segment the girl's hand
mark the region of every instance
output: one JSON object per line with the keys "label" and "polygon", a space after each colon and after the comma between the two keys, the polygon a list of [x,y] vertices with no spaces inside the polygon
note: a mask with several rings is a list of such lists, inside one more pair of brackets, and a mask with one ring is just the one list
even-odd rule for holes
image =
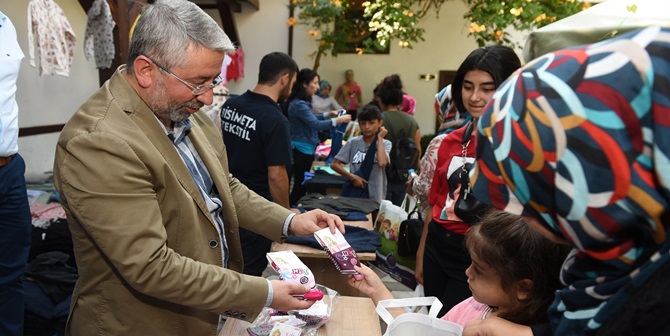
{"label": "girl's hand", "polygon": [[381,300],[386,298],[377,298],[376,300],[374,299],[385,291],[388,291],[379,277],[373,270],[363,264],[361,267],[355,266],[354,268],[359,274],[363,276],[362,280],[358,280],[352,275],[348,275],[348,284],[363,293],[371,297],[374,301]]}

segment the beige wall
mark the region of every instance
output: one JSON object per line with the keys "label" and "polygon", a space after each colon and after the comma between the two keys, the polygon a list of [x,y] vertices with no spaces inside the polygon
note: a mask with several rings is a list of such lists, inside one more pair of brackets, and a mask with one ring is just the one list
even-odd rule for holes
{"label": "beige wall", "polygon": [[[420,80],[419,75],[429,73],[436,75],[442,70],[456,70],[468,53],[477,46],[475,40],[467,38],[467,27],[462,17],[466,8],[463,1],[448,1],[443,6],[438,19],[434,14],[425,15],[420,24],[426,31],[424,35],[425,41],[417,43],[412,49],[398,47],[396,40],[390,43],[391,50],[389,55],[370,55],[342,54],[335,58],[330,56],[323,58],[318,73],[325,79],[329,80],[334,87],[344,81],[344,71],[349,68],[355,71],[356,78],[364,92],[364,103],[372,100],[372,90],[385,76],[396,73],[400,75],[406,92],[415,98],[417,102],[415,117],[420,126],[422,134],[433,133],[435,116],[433,102],[435,93],[439,90],[437,79],[430,81]],[[313,62],[304,57],[314,49],[314,44],[305,39],[307,27],[300,27],[296,32],[296,40],[305,42],[296,45],[295,60],[302,59],[301,63],[311,67]]]}
{"label": "beige wall", "polygon": [[[64,11],[77,37],[76,53],[69,77],[57,76],[39,76],[38,69],[31,66],[29,60],[27,26],[27,12],[28,0],[1,0],[0,5],[0,10],[11,19],[17,31],[17,38],[25,56],[22,62],[19,77],[17,83],[17,101],[19,108],[19,127],[28,127],[61,124],[65,123],[76,109],[98,86],[98,72],[93,61],[86,61],[83,51],[83,42],[87,16],[77,0],[54,0]],[[59,133],[23,137],[19,137],[19,149],[26,162],[26,173],[28,177],[42,174],[53,169],[55,145]]]}
{"label": "beige wall", "polygon": [[[322,79],[326,79],[335,87],[344,81],[344,70],[349,69],[354,70],[356,79],[364,92],[363,102],[371,101],[373,88],[386,75],[396,73],[400,75],[406,91],[417,100],[417,111],[415,116],[420,125],[423,134],[433,133],[435,115],[433,105],[434,94],[439,90],[437,79],[431,81],[419,80],[420,74],[430,73],[437,75],[440,70],[456,70],[468,53],[477,46],[474,40],[467,37],[467,24],[463,18],[466,8],[463,1],[447,1],[441,9],[439,19],[433,14],[428,14],[421,22],[421,26],[427,30],[423,37],[427,40],[419,43],[412,49],[397,47],[397,41],[392,42],[390,55],[367,55],[341,54],[337,57],[323,57],[318,71]],[[261,1],[260,11],[255,11],[246,6],[242,13],[236,15],[237,23],[246,56],[246,78],[236,83],[229,83],[228,88],[234,93],[240,93],[256,84],[258,62],[263,55],[272,51],[287,51],[287,34],[288,0]],[[314,60],[308,57],[316,48],[316,43],[307,35],[308,27],[299,25],[294,28],[293,56],[300,67],[313,67]],[[273,29],[259,28],[267,22]]]}

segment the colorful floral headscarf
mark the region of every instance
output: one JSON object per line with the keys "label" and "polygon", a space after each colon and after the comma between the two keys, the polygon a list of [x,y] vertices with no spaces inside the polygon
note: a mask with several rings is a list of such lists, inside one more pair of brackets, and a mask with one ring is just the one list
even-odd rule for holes
{"label": "colorful floral headscarf", "polygon": [[561,276],[566,288],[559,292],[549,312],[555,335],[589,334],[596,330],[618,309],[624,309],[630,291],[638,288],[661,266],[669,260],[669,237],[666,231],[670,223],[667,211],[670,199],[670,30],[651,27],[596,44],[551,53],[537,59],[518,71],[499,88],[479,122],[477,163],[471,177],[474,182],[474,193],[479,199],[511,213],[534,217],[548,230],[571,243],[575,248],[564,264]]}
{"label": "colorful floral headscarf", "polygon": [[435,101],[434,105],[436,113],[442,120],[442,123],[439,128],[438,134],[448,134],[455,130],[464,126],[468,122],[473,119],[469,112],[461,113],[456,109],[456,105],[452,99],[451,84],[446,86],[435,95]]}

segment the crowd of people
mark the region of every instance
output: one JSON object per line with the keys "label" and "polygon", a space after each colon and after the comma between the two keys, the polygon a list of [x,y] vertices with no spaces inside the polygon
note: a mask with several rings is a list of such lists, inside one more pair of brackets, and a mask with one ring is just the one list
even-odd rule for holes
{"label": "crowd of people", "polygon": [[[652,26],[597,44],[547,54],[516,70],[521,65],[512,51],[495,45],[474,50],[459,68],[455,82],[437,96],[440,113],[460,116],[461,121],[451,119],[422,159],[422,175],[409,183],[407,191],[428,199],[432,221],[424,228],[416,269],[417,280],[425,285],[426,295],[434,295],[446,302],[442,318],[465,326],[463,335],[658,335],[670,332],[670,326],[663,317],[670,309],[664,297],[669,287],[665,278],[670,270],[670,240],[667,234],[669,194],[668,155],[667,122],[662,121],[670,107],[669,30]],[[377,301],[393,298],[375,273],[364,267],[356,269],[366,277],[362,280],[350,278],[349,283]],[[479,219],[468,223],[458,219],[463,194],[489,205]],[[450,177],[466,166],[471,184]],[[477,130],[467,136],[473,122]]]}
{"label": "crowd of people", "polygon": [[[386,76],[375,88],[372,101],[357,110],[362,135],[350,139],[335,157],[331,166],[355,188],[366,189],[357,197],[384,198],[399,204],[406,193],[416,196],[422,204],[426,220],[417,255],[415,275],[428,296],[437,296],[443,304],[440,317],[465,326],[464,335],[628,334],[642,329],[646,335],[667,332],[668,324],[656,318],[669,307],[656,293],[665,293],[668,286],[660,281],[670,268],[664,260],[670,257],[664,213],[668,199],[666,153],[670,144],[663,135],[665,124],[661,119],[670,104],[665,83],[670,74],[663,51],[668,51],[667,30],[650,28],[599,44],[572,51],[560,51],[545,56],[523,67],[514,50],[497,44],[474,49],[461,64],[452,83],[436,95],[436,110],[442,117],[439,134],[432,139],[420,161],[419,175],[407,181],[407,176],[394,176],[388,168],[393,162],[393,148],[401,136],[420,144],[421,133],[398,75]],[[310,109],[308,95],[327,89],[316,99],[322,106],[330,87],[309,70],[303,68],[302,87],[297,85],[302,102],[289,99],[286,105],[302,104],[302,114],[313,120],[313,126],[296,125],[296,112],[288,113],[294,155],[294,177],[297,182],[312,163],[317,130],[348,122],[336,119],[318,124],[316,120],[337,116],[331,111]],[[357,269],[365,278],[349,278],[350,284],[377,301],[393,298],[374,272],[365,266]],[[483,204],[476,216],[468,216],[463,194]],[[358,92],[352,72],[348,70],[345,92]],[[306,129],[310,132],[309,146],[296,140],[305,140]],[[291,205],[300,197],[302,190],[291,197]],[[336,109],[342,106],[332,102],[328,108]],[[353,106],[354,98],[341,104]],[[306,154],[303,162],[295,156]]]}
{"label": "crowd of people", "polygon": [[[216,22],[191,1],[158,0],[145,7],[134,28],[126,63],[73,114],[58,138],[53,180],[68,218],[79,275],[72,299],[66,334],[106,334],[215,335],[222,315],[252,321],[264,307],[286,310],[309,308],[315,301],[297,299],[308,287],[261,278],[272,241],[282,242],[289,236],[309,236],[323,228],[345,232],[341,218],[316,209],[302,213],[294,208],[306,191],[302,182],[312,166],[317,144],[355,120],[362,134],[350,137],[342,148],[334,148],[332,167],[363,197],[400,204],[406,194],[415,195],[424,206],[425,221],[417,255],[415,275],[427,295],[439,298],[444,305],[439,317],[464,326],[464,335],[660,335],[670,331],[665,315],[669,310],[670,238],[668,234],[670,198],[670,90],[670,30],[651,26],[596,44],[549,53],[523,66],[513,49],[495,44],[473,50],[458,68],[454,81],[436,95],[436,107],[444,122],[423,154],[419,145],[410,164],[420,173],[411,179],[398,164],[397,147],[404,143],[421,144],[421,131],[413,115],[420,112],[396,73],[379,80],[370,103],[362,105],[362,91],[351,70],[345,71],[345,81],[331,98],[332,85],[310,69],[300,69],[290,56],[276,51],[261,58],[257,86],[222,105],[220,126],[198,111],[212,101],[224,56],[236,49]],[[28,207],[22,196],[25,167],[16,145],[16,121],[0,125],[0,225],[2,229],[0,291],[0,334],[20,335],[23,299],[19,281],[29,245]],[[15,83],[22,54],[17,44],[0,44],[0,50],[13,57],[0,59],[0,74],[8,89],[0,93],[0,108],[16,116]],[[342,279],[377,302],[393,298],[374,271],[364,265],[355,269],[363,276]],[[0,11],[0,33],[16,41],[14,27]]]}

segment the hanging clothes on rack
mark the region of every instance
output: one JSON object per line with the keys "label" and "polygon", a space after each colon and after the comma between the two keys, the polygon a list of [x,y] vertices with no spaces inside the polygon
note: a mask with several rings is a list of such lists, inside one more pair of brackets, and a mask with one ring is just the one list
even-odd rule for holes
{"label": "hanging clothes on rack", "polygon": [[229,81],[228,77],[227,76],[227,69],[231,62],[232,62],[232,58],[229,54],[225,53],[224,58],[222,65],[220,77],[221,76],[223,80],[221,85],[226,85]]}
{"label": "hanging clothes on rack", "polygon": [[241,47],[240,47],[236,50],[237,58],[237,62],[238,78],[244,78],[245,74],[244,69],[244,62],[245,54]]}
{"label": "hanging clothes on rack", "polygon": [[236,51],[236,53],[230,55],[232,61],[228,64],[226,72],[226,79],[229,81],[233,80],[237,81],[238,77],[239,79],[238,62],[239,55]]}
{"label": "hanging clothes on rack", "polygon": [[110,68],[114,59],[115,53],[115,49],[113,37],[113,31],[115,23],[107,0],[94,0],[90,8],[87,13],[88,17],[85,35],[84,48],[86,59],[90,60],[95,57],[96,67],[100,69]]}
{"label": "hanging clothes on rack", "polygon": [[39,75],[59,75],[68,77],[74,56],[76,41],[76,36],[62,9],[52,0],[30,0],[28,7],[28,21],[27,21],[30,64],[36,68],[36,56],[39,60]]}

